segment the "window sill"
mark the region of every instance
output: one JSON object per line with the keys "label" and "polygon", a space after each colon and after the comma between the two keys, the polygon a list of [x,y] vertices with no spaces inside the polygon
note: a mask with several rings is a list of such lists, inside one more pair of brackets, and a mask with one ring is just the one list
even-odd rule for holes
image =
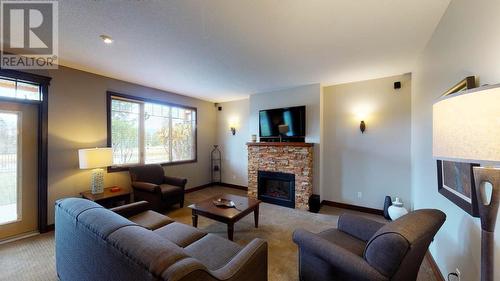
{"label": "window sill", "polygon": [[[137,165],[117,166],[111,166],[107,168],[107,172],[110,173],[118,172],[129,171],[130,166],[131,167],[143,165],[144,164],[137,164]],[[173,166],[187,164],[193,163],[197,163],[197,159],[192,159],[194,160],[187,160],[171,162],[161,163],[157,163],[155,164],[159,164],[162,166]]]}

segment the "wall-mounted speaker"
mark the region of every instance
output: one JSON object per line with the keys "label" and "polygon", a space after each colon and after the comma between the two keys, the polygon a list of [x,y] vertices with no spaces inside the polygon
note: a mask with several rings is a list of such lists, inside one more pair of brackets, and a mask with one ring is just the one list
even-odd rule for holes
{"label": "wall-mounted speaker", "polygon": [[395,82],[394,83],[394,89],[400,89],[401,87],[401,82],[399,81]]}

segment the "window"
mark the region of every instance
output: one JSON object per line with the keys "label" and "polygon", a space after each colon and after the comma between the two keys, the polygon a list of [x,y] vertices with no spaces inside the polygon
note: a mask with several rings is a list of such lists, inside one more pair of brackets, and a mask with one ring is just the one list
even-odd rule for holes
{"label": "window", "polygon": [[10,98],[19,99],[39,101],[41,100],[41,96],[40,85],[21,81],[16,79],[12,79],[0,77],[0,97],[6,97]]}
{"label": "window", "polygon": [[109,142],[113,150],[113,166],[120,166],[157,163],[163,164],[192,161],[196,161],[196,108],[187,107],[148,100],[139,100],[131,97],[109,93],[110,98],[109,121],[110,127]]}
{"label": "window", "polygon": [[118,100],[112,100],[112,111],[111,124],[112,132],[111,136],[113,152],[113,164],[117,165],[130,164],[137,164],[140,162],[139,145],[139,137],[140,133],[139,129],[140,123],[140,103]]}

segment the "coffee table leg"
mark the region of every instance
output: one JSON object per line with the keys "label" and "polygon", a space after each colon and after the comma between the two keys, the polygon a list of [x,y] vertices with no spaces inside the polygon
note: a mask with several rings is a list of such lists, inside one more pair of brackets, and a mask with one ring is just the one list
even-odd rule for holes
{"label": "coffee table leg", "polygon": [[234,224],[232,223],[228,223],[227,227],[228,235],[228,239],[231,241],[233,241],[234,228]]}
{"label": "coffee table leg", "polygon": [[192,221],[193,227],[197,227],[198,223],[198,215],[194,212],[192,212]]}
{"label": "coffee table leg", "polygon": [[259,216],[259,205],[257,205],[254,211],[254,216],[255,228],[258,228]]}

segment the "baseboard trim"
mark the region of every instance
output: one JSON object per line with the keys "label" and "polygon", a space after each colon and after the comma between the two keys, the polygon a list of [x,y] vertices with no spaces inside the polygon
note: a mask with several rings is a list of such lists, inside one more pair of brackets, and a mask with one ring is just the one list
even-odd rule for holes
{"label": "baseboard trim", "polygon": [[49,224],[48,226],[47,224],[46,232],[54,231],[55,229],[55,224]]}
{"label": "baseboard trim", "polygon": [[244,186],[237,185],[228,183],[210,183],[206,184],[190,188],[185,190],[185,193],[189,193],[194,192],[205,189],[206,188],[214,186],[220,186],[232,188],[242,190],[248,190],[248,187]]}
{"label": "baseboard trim", "polygon": [[218,185],[220,186],[232,188],[236,189],[243,190],[247,191],[248,189],[248,187],[246,186],[237,185],[228,183],[219,183]]}
{"label": "baseboard trim", "polygon": [[445,279],[438,267],[430,251],[428,251],[425,256],[428,261],[433,272],[436,280],[441,281],[445,281]]}
{"label": "baseboard trim", "polygon": [[324,200],[322,202],[321,200],[321,205],[325,205],[333,207],[341,208],[346,209],[353,210],[361,212],[383,216],[383,210],[359,206],[343,203],[336,202],[332,201]]}
{"label": "baseboard trim", "polygon": [[27,238],[35,236],[40,234],[40,232],[38,231],[33,231],[31,232],[25,233],[9,237],[3,240],[0,240],[0,245],[1,245],[13,242]]}
{"label": "baseboard trim", "polygon": [[185,193],[189,193],[201,190],[206,188],[209,187],[213,186],[213,184],[211,183],[207,183],[209,184],[206,184],[190,188],[185,190]]}

